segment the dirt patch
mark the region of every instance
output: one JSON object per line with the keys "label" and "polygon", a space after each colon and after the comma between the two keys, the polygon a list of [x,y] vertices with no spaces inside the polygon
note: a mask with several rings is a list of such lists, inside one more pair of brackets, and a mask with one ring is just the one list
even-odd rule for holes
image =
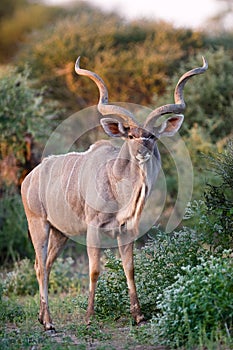
{"label": "dirt patch", "polygon": [[[82,346],[86,350],[99,350],[97,349],[106,350],[167,350],[167,347],[163,346],[155,346],[144,344],[140,344],[131,336],[130,331],[130,327],[124,327],[114,328],[106,325],[102,328],[95,334],[95,332],[87,334],[80,335],[75,335],[75,331],[70,331],[55,333],[47,333],[47,335],[53,339],[53,341],[59,344],[74,345],[78,348]],[[100,339],[96,339],[96,337]]]}

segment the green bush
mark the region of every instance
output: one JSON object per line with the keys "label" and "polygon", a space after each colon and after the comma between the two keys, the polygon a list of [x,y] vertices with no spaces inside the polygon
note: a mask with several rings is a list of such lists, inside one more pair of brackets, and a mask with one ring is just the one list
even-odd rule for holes
{"label": "green bush", "polygon": [[29,259],[25,259],[15,263],[13,270],[7,273],[5,278],[3,278],[3,293],[8,296],[13,295],[18,295],[16,296],[25,295],[35,295],[38,290],[38,285],[34,268],[32,263]]}
{"label": "green bush", "polygon": [[14,301],[8,301],[2,300],[4,301],[0,302],[0,322],[18,322],[24,320],[26,316],[24,311],[23,307],[16,302]]}
{"label": "green bush", "polygon": [[49,102],[44,100],[44,89],[38,90],[32,87],[32,82],[29,78],[30,72],[27,66],[20,72],[12,68],[8,67],[0,71],[0,155],[0,159],[4,159],[8,155],[13,153],[18,162],[24,164],[26,161],[25,157],[26,147],[25,136],[28,134],[32,134],[34,141],[40,141],[45,140],[51,133],[53,124],[51,121],[51,116],[54,116],[58,113],[56,109],[58,105],[54,102]]}
{"label": "green bush", "polygon": [[[33,264],[29,259],[25,259],[18,262],[16,262],[12,271],[7,273],[5,277],[2,272],[3,282],[3,293],[8,296],[13,295],[35,295],[39,289]],[[64,258],[58,258],[55,262],[52,268],[50,276],[50,281],[49,288],[51,293],[72,292],[72,291],[77,293],[80,289],[80,277],[84,277],[79,275],[75,274],[74,267],[73,268],[74,262],[71,258],[62,259]]]}
{"label": "green bush", "polygon": [[[135,277],[139,300],[141,304],[142,310],[146,317],[150,317],[157,311],[157,298],[165,288],[174,283],[175,277],[179,274],[183,275],[183,266],[197,266],[199,256],[208,256],[209,252],[201,247],[201,243],[198,238],[192,230],[185,228],[184,229],[171,235],[160,232],[156,234],[154,239],[149,242],[140,250],[135,250]],[[115,257],[113,253],[107,250],[106,257],[107,257],[106,270],[100,277],[97,288],[96,295],[96,308],[97,314],[101,317],[109,316],[116,318],[129,313],[129,303],[128,290],[124,273],[120,259]]]}
{"label": "green bush", "polygon": [[218,183],[214,184],[210,183],[207,188],[205,192],[205,200],[207,211],[208,216],[214,220],[215,220],[215,225],[218,225],[218,229],[213,232],[215,236],[213,239],[214,244],[218,247],[221,246],[222,249],[228,249],[229,247],[233,248],[233,140],[228,142],[225,152],[214,154],[209,157],[210,161],[210,166],[211,170],[215,175],[218,179]]}
{"label": "green bush", "polygon": [[[3,281],[0,281],[0,339],[1,337],[1,325],[6,322],[12,322],[24,320],[26,316],[22,306],[18,304],[18,302],[12,299],[4,298],[4,289],[5,289]],[[0,343],[0,348],[1,346],[1,341]]]}
{"label": "green bush", "polygon": [[79,290],[80,292],[81,284],[81,279],[83,279],[83,275],[79,274],[75,272],[74,264],[74,260],[72,258],[68,257],[64,259],[62,258],[58,258],[55,262],[53,266],[50,274],[49,285],[49,290],[53,293],[69,292],[73,292],[78,293]]}
{"label": "green bush", "polygon": [[167,286],[171,285],[175,281],[175,277],[179,274],[183,275],[183,266],[196,266],[198,263],[198,256],[208,256],[209,252],[202,247],[199,239],[193,230],[184,227],[183,229],[172,234],[166,234],[162,232],[155,234],[155,238],[148,243],[142,250],[137,252],[135,259],[136,273],[138,276],[136,280],[139,298],[141,301],[142,309],[146,316],[151,317],[157,309],[157,298]]}
{"label": "green bush", "polygon": [[230,140],[224,152],[220,153],[213,153],[204,159],[209,160],[208,166],[212,177],[205,189],[203,199],[204,200],[194,201],[188,205],[186,212],[185,219],[189,219],[188,225],[193,228],[200,239],[206,245],[214,252],[221,252],[225,249],[233,248],[233,171],[233,141]]}
{"label": "green bush", "polygon": [[177,274],[175,283],[166,287],[162,293],[157,297],[157,305],[158,311],[157,315],[153,317],[152,324],[152,330],[155,335],[155,342],[162,343],[173,347],[185,345],[185,348],[199,345],[202,346],[207,346],[209,341],[214,342],[220,339],[231,339],[233,328],[233,308],[232,304],[233,292],[233,284],[232,271],[233,265],[231,252],[225,252],[224,256],[220,257],[211,257],[207,260],[203,258],[199,258],[199,263],[196,267],[186,266],[182,268],[183,272],[182,275]]}
{"label": "green bush", "polygon": [[116,257],[112,251],[108,250],[105,252],[106,256],[106,261],[105,266],[106,270],[102,273],[99,279],[97,284],[97,288],[95,296],[95,306],[96,312],[99,317],[104,319],[109,317],[115,319],[116,319],[129,312],[129,303],[128,290],[125,276],[121,261],[120,259]]}
{"label": "green bush", "polygon": [[2,264],[7,263],[21,259],[27,257],[33,257],[33,250],[31,242],[28,238],[27,229],[27,224],[21,199],[20,195],[16,193],[5,192],[3,198],[0,197],[0,263]]}

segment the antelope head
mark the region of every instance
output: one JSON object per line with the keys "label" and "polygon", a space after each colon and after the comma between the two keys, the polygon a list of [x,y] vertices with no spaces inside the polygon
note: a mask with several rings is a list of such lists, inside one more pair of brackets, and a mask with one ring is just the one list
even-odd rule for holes
{"label": "antelope head", "polygon": [[[156,144],[158,139],[163,136],[171,137],[178,131],[181,126],[184,119],[183,113],[186,106],[184,101],[183,90],[186,83],[192,76],[204,73],[208,67],[207,62],[203,56],[203,66],[201,67],[195,68],[187,72],[179,79],[174,92],[174,97],[175,103],[161,106],[152,111],[147,117],[143,125],[140,125],[131,112],[119,106],[109,104],[108,99],[108,93],[107,88],[104,82],[96,73],[80,68],[80,57],[76,60],[75,69],[77,74],[86,76],[95,82],[99,89],[100,95],[98,105],[98,110],[102,115],[101,124],[106,134],[111,137],[124,139],[127,143],[130,159],[137,161],[140,165],[144,164],[150,160],[152,155],[156,154],[157,159],[159,155]],[[156,124],[160,117],[167,114],[174,114],[158,125]],[[103,116],[112,116],[107,118]]]}

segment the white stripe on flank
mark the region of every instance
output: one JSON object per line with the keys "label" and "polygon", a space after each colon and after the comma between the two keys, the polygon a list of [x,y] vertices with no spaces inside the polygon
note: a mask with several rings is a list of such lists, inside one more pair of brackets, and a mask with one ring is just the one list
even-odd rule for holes
{"label": "white stripe on flank", "polygon": [[68,192],[70,181],[76,165],[77,161],[81,160],[79,159],[81,158],[77,158],[76,161],[75,161],[69,176],[66,187],[65,192],[64,199],[68,201]]}
{"label": "white stripe on flank", "polygon": [[45,194],[46,204],[47,202],[47,195],[50,195],[48,191],[48,187],[49,189],[51,185],[50,184],[51,180],[52,182],[52,176],[53,168],[56,163],[56,161],[55,161],[50,164],[49,173],[47,174],[45,174],[45,176],[47,175],[48,177],[47,186],[45,190],[46,191]]}

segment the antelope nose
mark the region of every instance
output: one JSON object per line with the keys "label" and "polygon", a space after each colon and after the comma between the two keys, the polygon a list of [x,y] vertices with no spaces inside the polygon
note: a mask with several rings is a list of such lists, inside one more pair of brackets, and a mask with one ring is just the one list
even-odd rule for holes
{"label": "antelope nose", "polygon": [[148,151],[142,152],[140,152],[138,151],[136,158],[139,162],[140,164],[145,162],[150,159],[150,153]]}
{"label": "antelope nose", "polygon": [[148,154],[149,154],[148,150],[145,148],[141,149],[139,149],[138,152],[139,155],[143,157],[144,157]]}

